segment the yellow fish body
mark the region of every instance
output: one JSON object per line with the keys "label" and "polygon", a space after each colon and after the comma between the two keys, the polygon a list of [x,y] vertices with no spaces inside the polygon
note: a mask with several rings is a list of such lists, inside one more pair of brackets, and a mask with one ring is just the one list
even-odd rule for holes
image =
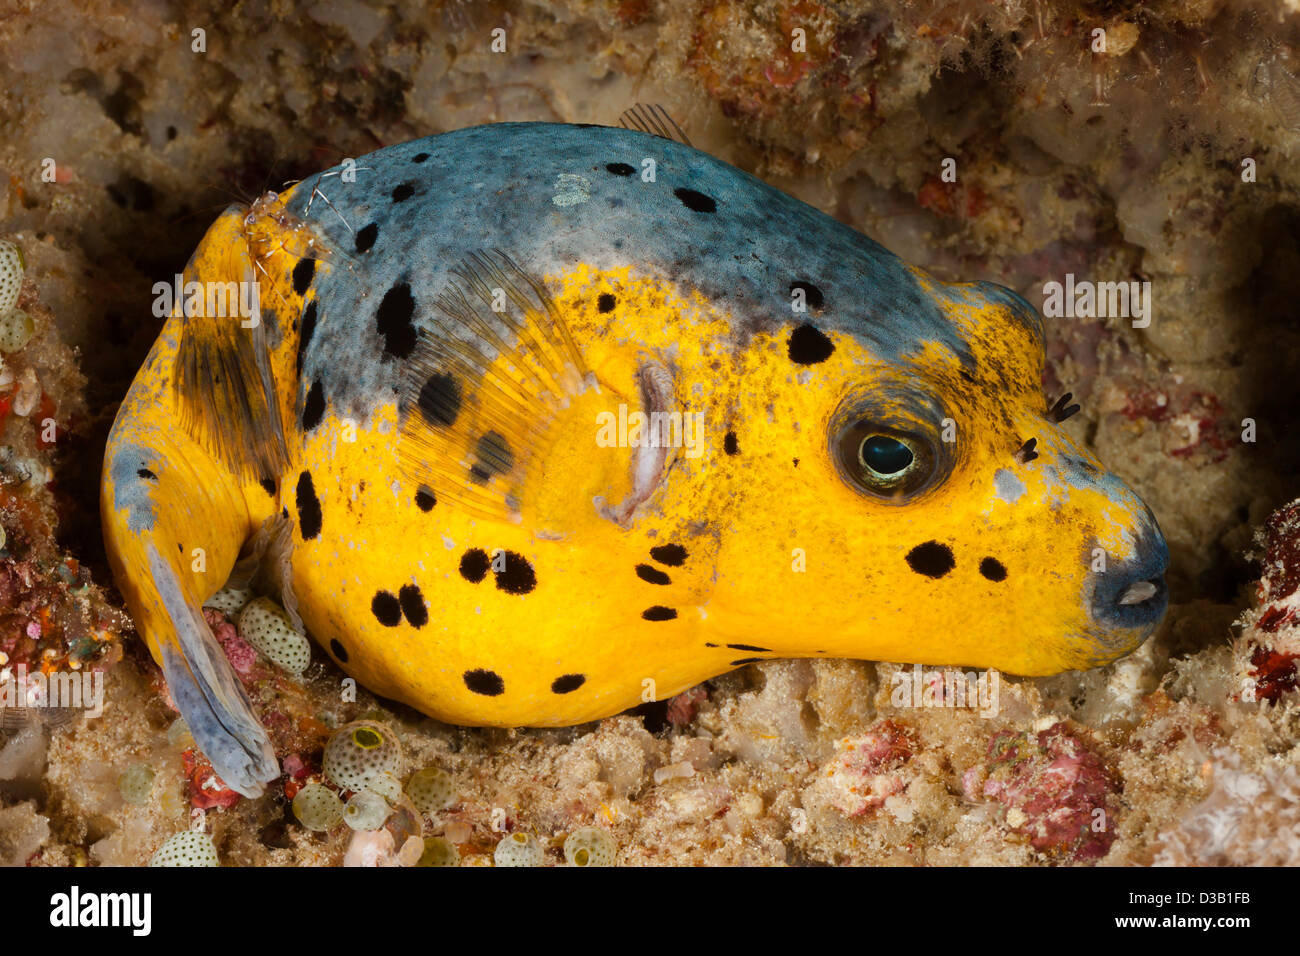
{"label": "yellow fish body", "polygon": [[[122,591],[199,743],[230,786],[253,795],[278,772],[266,737],[200,611],[228,580],[249,540],[285,604],[340,667],[370,689],[445,721],[466,725],[555,726],[601,718],[759,659],[841,657],[996,668],[1028,676],[1096,666],[1130,652],[1164,613],[1167,549],[1153,516],[1136,495],[1067,437],[1041,395],[1043,344],[1040,318],[1019,296],[990,283],[942,284],[824,214],[715,159],[674,141],[618,128],[503,123],[389,147],[218,218],[189,263],[171,314],[119,412],[106,453],[101,506],[108,550]],[[251,288],[258,309],[214,311]]]}

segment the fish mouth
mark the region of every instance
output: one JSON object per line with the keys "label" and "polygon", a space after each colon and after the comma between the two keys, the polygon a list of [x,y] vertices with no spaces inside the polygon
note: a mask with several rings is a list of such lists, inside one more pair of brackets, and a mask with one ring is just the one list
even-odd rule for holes
{"label": "fish mouth", "polygon": [[1149,634],[1165,613],[1168,603],[1168,590],[1164,575],[1169,561],[1167,545],[1158,530],[1143,536],[1139,541],[1133,558],[1110,567],[1104,572],[1096,572],[1091,576],[1092,588],[1089,612],[1094,623],[1111,630],[1142,630]]}

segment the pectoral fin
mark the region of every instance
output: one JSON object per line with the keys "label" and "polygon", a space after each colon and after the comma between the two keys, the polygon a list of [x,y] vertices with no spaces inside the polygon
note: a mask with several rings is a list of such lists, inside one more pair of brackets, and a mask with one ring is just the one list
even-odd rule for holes
{"label": "pectoral fin", "polygon": [[471,253],[456,269],[437,301],[438,312],[430,318],[430,328],[421,328],[414,355],[407,363],[403,386],[400,454],[404,471],[413,485],[430,487],[439,499],[454,503],[458,510],[483,518],[518,521],[520,496],[529,468],[542,449],[548,428],[574,397],[591,388],[592,380],[564,319],[541,280],[524,272],[509,256],[497,249]]}

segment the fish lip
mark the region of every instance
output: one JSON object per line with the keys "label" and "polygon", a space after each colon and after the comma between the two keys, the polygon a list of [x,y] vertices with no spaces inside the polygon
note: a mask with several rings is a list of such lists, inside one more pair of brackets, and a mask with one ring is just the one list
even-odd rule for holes
{"label": "fish lip", "polygon": [[[1112,630],[1141,630],[1148,636],[1167,611],[1169,596],[1165,575],[1169,561],[1168,545],[1157,529],[1139,538],[1134,557],[1102,572],[1095,572],[1090,576],[1092,591],[1089,607],[1089,614],[1094,623]],[[1148,583],[1155,589],[1146,599],[1130,603],[1120,603],[1121,599],[1135,584]]]}

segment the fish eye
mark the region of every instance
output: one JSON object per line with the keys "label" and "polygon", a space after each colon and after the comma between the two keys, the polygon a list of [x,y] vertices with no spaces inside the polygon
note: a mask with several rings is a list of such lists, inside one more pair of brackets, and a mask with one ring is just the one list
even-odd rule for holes
{"label": "fish eye", "polygon": [[889,435],[875,434],[864,439],[859,450],[859,461],[875,478],[888,481],[902,477],[915,460],[916,456],[904,441]]}
{"label": "fish eye", "polygon": [[861,420],[842,432],[837,443],[840,468],[857,487],[870,493],[893,499],[910,496],[927,484],[934,470],[934,457],[927,442],[919,436]]}

